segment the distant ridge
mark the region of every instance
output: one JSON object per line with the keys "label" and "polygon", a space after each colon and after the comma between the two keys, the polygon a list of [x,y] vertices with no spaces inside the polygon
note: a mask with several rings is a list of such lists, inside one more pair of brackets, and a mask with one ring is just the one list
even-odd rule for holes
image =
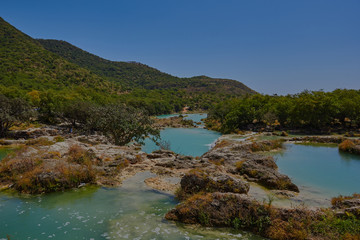
{"label": "distant ridge", "polygon": [[222,79],[216,79],[205,76],[198,76],[190,78],[179,78],[163,72],[138,62],[125,62],[111,61],[107,60],[85,51],[65,41],[37,39],[46,49],[61,56],[67,60],[91,71],[113,82],[119,83],[125,87],[131,88],[158,89],[178,88],[193,92],[217,92],[240,95],[243,94],[255,93],[256,92],[246,86],[242,83],[234,80]]}

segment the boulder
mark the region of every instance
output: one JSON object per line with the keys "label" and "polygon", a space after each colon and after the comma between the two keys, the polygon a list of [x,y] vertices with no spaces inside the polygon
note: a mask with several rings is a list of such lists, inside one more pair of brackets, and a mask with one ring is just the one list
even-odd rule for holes
{"label": "boulder", "polygon": [[253,181],[258,183],[270,189],[284,190],[288,190],[296,192],[300,192],[298,188],[295,184],[291,182],[291,179],[287,176],[278,172],[273,166],[273,165],[269,163],[269,159],[263,162],[258,160],[248,159],[243,162],[237,169],[239,173],[245,176],[249,181]]}
{"label": "boulder", "polygon": [[205,172],[201,170],[192,170],[182,178],[180,184],[182,189],[184,193],[189,194],[193,194],[199,192],[224,192],[243,193],[247,193],[249,190],[249,184],[240,179],[229,176],[225,174],[216,174],[212,176],[209,175]]}

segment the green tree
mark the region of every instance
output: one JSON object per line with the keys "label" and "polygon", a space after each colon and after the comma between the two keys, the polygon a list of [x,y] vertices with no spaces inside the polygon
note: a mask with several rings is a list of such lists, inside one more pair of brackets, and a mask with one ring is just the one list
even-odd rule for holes
{"label": "green tree", "polygon": [[124,145],[132,141],[143,143],[143,142],[147,136],[151,136],[156,141],[159,136],[159,131],[153,128],[152,125],[153,122],[148,114],[144,110],[140,109],[136,109],[130,106],[122,105],[116,104],[118,105],[109,105],[101,107],[94,107],[92,113],[91,121],[88,126],[101,132],[105,135],[110,137],[116,145]]}
{"label": "green tree", "polygon": [[30,120],[30,118],[33,114],[33,112],[29,104],[23,100],[18,98],[13,99],[5,97],[4,95],[0,95],[0,137],[5,137],[11,127],[19,123],[21,123]]}

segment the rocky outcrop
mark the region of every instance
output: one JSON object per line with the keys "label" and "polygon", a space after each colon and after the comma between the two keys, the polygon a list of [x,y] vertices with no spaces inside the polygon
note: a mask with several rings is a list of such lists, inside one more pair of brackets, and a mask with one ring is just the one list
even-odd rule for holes
{"label": "rocky outcrop", "polygon": [[268,237],[276,239],[299,239],[298,235],[300,230],[306,233],[309,223],[320,217],[321,213],[314,211],[303,209],[295,209],[275,208],[269,205],[260,203],[245,194],[227,193],[222,193],[216,192],[214,193],[200,194],[192,196],[167,213],[165,218],[169,220],[179,221],[184,223],[191,224],[199,223],[205,226],[230,227],[237,229],[244,229]]}
{"label": "rocky outcrop", "polygon": [[241,229],[252,232],[270,239],[276,239],[280,240],[287,239],[359,239],[360,233],[358,226],[360,219],[356,207],[351,204],[352,208],[346,208],[346,214],[341,214],[340,210],[322,209],[309,209],[304,207],[292,208],[284,208],[271,206],[271,202],[267,203],[261,203],[244,194],[213,192],[215,193],[196,194],[188,198],[166,214],[165,218],[169,220],[177,221],[189,224],[200,224],[204,226],[217,227],[228,227],[236,229]]}
{"label": "rocky outcrop", "polygon": [[237,164],[237,171],[247,179],[247,180],[256,182],[270,189],[284,190],[288,190],[296,192],[300,192],[298,188],[295,184],[291,182],[291,179],[287,176],[278,172],[277,167],[272,157],[268,156],[269,157],[261,156],[256,156],[255,158],[251,158],[240,161]]}
{"label": "rocky outcrop", "polygon": [[337,213],[337,214],[341,216],[345,216],[349,214],[352,214],[357,217],[360,218],[360,194],[354,194],[351,196],[341,196],[333,198],[332,201],[333,208]]}
{"label": "rocky outcrop", "polygon": [[182,191],[186,194],[194,194],[200,192],[223,192],[242,193],[246,194],[249,190],[249,184],[240,179],[232,177],[228,175],[224,174],[217,174],[211,175],[199,169],[196,169],[191,171],[182,178],[180,183]]}
{"label": "rocky outcrop", "polygon": [[212,149],[203,155],[201,160],[214,161],[221,159],[224,163],[225,167],[229,173],[239,174],[245,177],[249,181],[256,182],[270,189],[281,190],[288,190],[296,192],[299,192],[298,187],[293,183],[289,177],[278,172],[276,164],[273,157],[260,154],[253,153],[254,149],[258,152],[258,149],[271,149],[278,146],[279,142],[265,141],[253,143],[251,142],[237,142],[221,141]]}
{"label": "rocky outcrop", "polygon": [[176,169],[189,169],[201,167],[202,168],[209,166],[210,164],[201,160],[195,159],[194,157],[177,154],[169,150],[157,150],[146,156],[154,162],[155,162],[155,166],[163,167],[167,168]]}
{"label": "rocky outcrop", "polygon": [[46,136],[55,136],[63,133],[63,129],[62,128],[50,127],[43,127],[39,128],[30,128],[26,130],[17,130],[9,132],[9,133],[7,137],[14,139],[25,139],[36,138]]}

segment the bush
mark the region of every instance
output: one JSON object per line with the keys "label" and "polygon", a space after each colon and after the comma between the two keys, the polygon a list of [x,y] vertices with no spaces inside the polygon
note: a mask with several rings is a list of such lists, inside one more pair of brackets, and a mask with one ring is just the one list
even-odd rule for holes
{"label": "bush", "polygon": [[55,142],[64,142],[65,140],[65,138],[61,136],[57,136],[54,138]]}
{"label": "bush", "polygon": [[93,161],[96,157],[96,156],[92,151],[83,149],[78,145],[75,144],[70,147],[68,153],[68,161],[83,165],[87,165],[92,163],[92,159]]}
{"label": "bush", "polygon": [[339,145],[339,150],[342,151],[356,154],[360,154],[360,147],[355,144],[352,140],[346,139],[348,140],[345,140],[341,143]]}

